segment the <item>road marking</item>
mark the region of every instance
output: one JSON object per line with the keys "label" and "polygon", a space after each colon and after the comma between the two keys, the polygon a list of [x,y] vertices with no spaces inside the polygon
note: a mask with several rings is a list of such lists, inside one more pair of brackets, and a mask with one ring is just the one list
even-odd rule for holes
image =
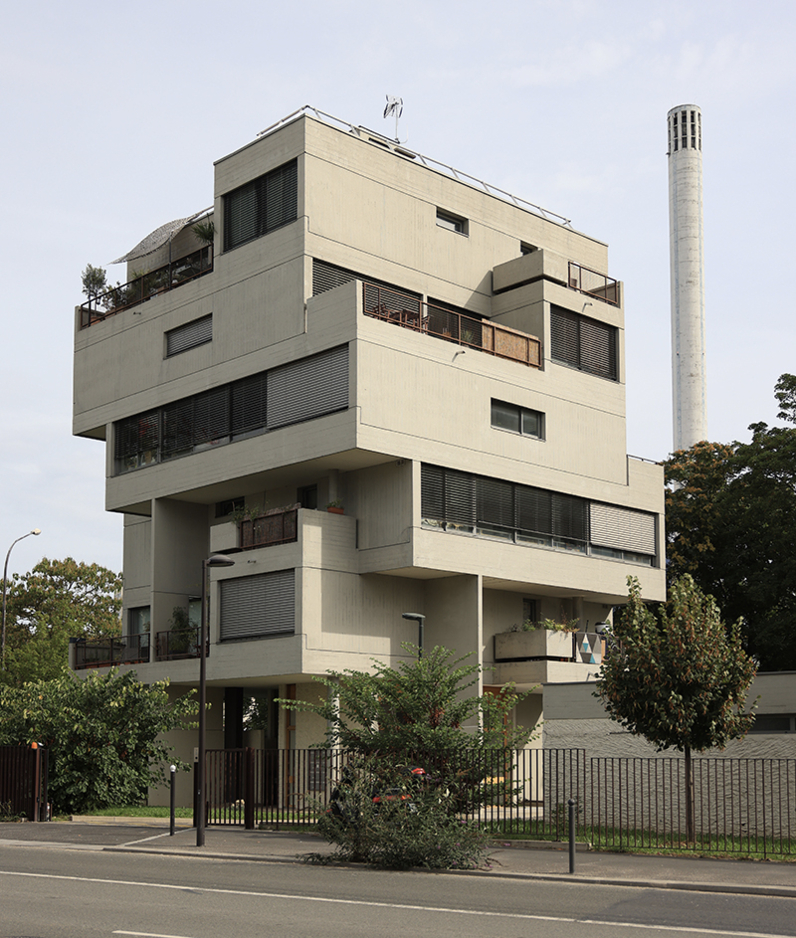
{"label": "road marking", "polygon": [[179,936],[151,933],[145,933],[134,931],[115,930],[112,934],[136,936],[140,936],[140,938],[188,938],[188,936]]}
{"label": "road marking", "polygon": [[[724,931],[715,929],[577,918],[569,917],[536,915],[525,913],[497,912],[383,902],[255,891],[144,882],[0,870],[0,876],[11,876],[121,886],[147,887],[185,892],[218,894],[264,898],[293,901],[301,901],[408,911],[430,912],[487,918],[498,918],[618,927],[665,931],[677,933],[699,934],[737,938],[783,938],[783,934],[737,931]],[[157,936],[157,938],[184,938],[184,936]],[[134,932],[116,932],[120,934],[141,935]]]}

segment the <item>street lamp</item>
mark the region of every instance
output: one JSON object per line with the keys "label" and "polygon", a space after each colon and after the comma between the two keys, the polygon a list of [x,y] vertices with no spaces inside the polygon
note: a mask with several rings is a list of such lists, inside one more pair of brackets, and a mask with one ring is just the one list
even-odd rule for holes
{"label": "street lamp", "polygon": [[200,648],[199,707],[199,736],[198,759],[199,763],[197,776],[196,801],[197,816],[196,821],[196,844],[198,848],[205,845],[206,810],[205,802],[206,773],[206,719],[206,657],[208,636],[207,583],[208,571],[209,567],[225,567],[234,565],[235,561],[224,554],[215,554],[202,561]]}
{"label": "street lamp", "polygon": [[1,656],[2,665],[0,669],[5,670],[6,623],[6,599],[7,577],[8,565],[11,552],[16,543],[23,539],[32,535],[38,536],[41,532],[40,529],[34,529],[26,534],[16,539],[11,545],[6,555],[3,575],[2,598],[2,649]]}
{"label": "street lamp", "polygon": [[425,616],[417,613],[402,613],[402,618],[407,620],[416,621],[418,625],[418,657],[422,657],[423,653],[424,637],[424,624]]}

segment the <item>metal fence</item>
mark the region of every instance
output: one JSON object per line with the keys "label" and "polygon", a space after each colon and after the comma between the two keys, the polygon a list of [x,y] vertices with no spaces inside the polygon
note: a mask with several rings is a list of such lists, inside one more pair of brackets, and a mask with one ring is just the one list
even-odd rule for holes
{"label": "metal fence", "polygon": [[[520,835],[533,839],[566,840],[569,798],[575,800],[578,837],[600,847],[627,849],[685,849],[759,855],[796,854],[796,759],[732,759],[697,757],[693,759],[695,840],[687,841],[685,824],[687,789],[684,757],[591,757],[583,750],[477,751],[425,767],[431,784],[444,777],[447,789],[461,798],[460,814],[487,826],[495,834]],[[207,824],[266,826],[310,824],[324,809],[350,755],[338,750],[264,750],[240,749],[207,751]]]}
{"label": "metal fence", "polygon": [[47,796],[48,790],[48,750],[43,748],[0,746],[0,812],[9,817],[24,817],[30,821],[41,821],[48,820]]}

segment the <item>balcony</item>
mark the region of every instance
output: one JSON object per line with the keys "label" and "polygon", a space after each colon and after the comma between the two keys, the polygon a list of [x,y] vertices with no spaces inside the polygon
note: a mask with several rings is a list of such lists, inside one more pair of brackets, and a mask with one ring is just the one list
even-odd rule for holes
{"label": "balcony", "polygon": [[[167,660],[176,660],[199,657],[201,651],[200,642],[200,626],[190,628],[159,632],[156,636],[156,660],[160,661]],[[210,645],[208,641],[206,648],[206,655],[210,655]]]}
{"label": "balcony", "polygon": [[271,509],[254,518],[241,520],[240,527],[239,545],[242,550],[246,550],[283,544],[296,541],[298,536],[298,504],[287,508]]}
{"label": "balcony", "polygon": [[147,632],[143,634],[118,637],[89,638],[91,639],[80,638],[73,641],[75,654],[74,663],[74,670],[90,668],[116,666],[124,664],[149,663],[150,636]]}
{"label": "balcony", "polygon": [[568,283],[571,288],[587,295],[614,305],[619,305],[619,286],[617,281],[602,274],[572,262],[568,263]]}
{"label": "balcony", "polygon": [[213,248],[209,245],[164,266],[148,272],[128,283],[114,287],[104,293],[92,297],[81,305],[80,328],[86,328],[124,310],[149,300],[153,297],[186,284],[212,271],[213,267]]}
{"label": "balcony", "polygon": [[495,666],[492,678],[496,684],[513,683],[524,686],[552,683],[585,681],[594,679],[602,660],[602,637],[595,633],[558,631],[546,629],[535,629],[530,631],[520,631],[497,634],[494,638],[494,652]]}
{"label": "balcony", "polygon": [[469,316],[457,310],[444,308],[424,302],[415,296],[407,295],[388,288],[369,283],[363,283],[363,309],[368,316],[469,348],[475,349],[500,358],[521,363],[533,368],[541,368],[541,343],[538,338],[490,321]]}

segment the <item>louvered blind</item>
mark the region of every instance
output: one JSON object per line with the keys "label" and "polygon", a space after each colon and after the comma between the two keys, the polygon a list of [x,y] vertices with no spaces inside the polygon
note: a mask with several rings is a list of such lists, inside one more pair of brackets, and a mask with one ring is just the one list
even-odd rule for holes
{"label": "louvered blind", "polygon": [[476,477],[471,474],[446,469],[444,494],[445,502],[445,520],[450,523],[471,526],[476,524]]}
{"label": "louvered blind", "polygon": [[212,341],[212,313],[171,330],[166,333],[166,356],[170,357],[190,349]]}
{"label": "louvered blind", "polygon": [[440,467],[423,464],[421,468],[421,513],[423,518],[431,520],[445,521],[444,500],[444,470]]}
{"label": "louvered blind", "polygon": [[552,493],[545,490],[523,486],[518,486],[516,496],[516,528],[523,533],[551,535],[552,531]]}
{"label": "louvered blind", "polygon": [[618,378],[617,361],[617,329],[610,325],[555,306],[551,306],[551,356],[554,361],[560,362],[597,376],[614,380]]}
{"label": "louvered blind", "polygon": [[234,382],[231,387],[231,433],[236,434],[246,433],[265,427],[267,422],[267,372],[262,372]]}
{"label": "louvered blind", "polygon": [[298,205],[297,160],[293,160],[264,175],[251,181],[223,196],[224,208],[224,249],[229,250],[263,235],[297,218]]}
{"label": "louvered blind", "polygon": [[588,541],[588,502],[583,499],[558,493],[552,493],[552,535],[557,537],[584,542]]}
{"label": "louvered blind", "polygon": [[628,550],[653,556],[656,554],[656,529],[655,516],[650,513],[599,503],[590,503],[590,539],[593,544],[618,549]]}
{"label": "louvered blind", "polygon": [[220,583],[221,600],[220,605],[220,641],[288,634],[295,632],[295,571],[291,569],[247,577],[224,580]]}
{"label": "louvered blind", "polygon": [[194,443],[198,445],[219,440],[229,435],[230,431],[229,402],[229,386],[225,385],[200,394],[194,397],[194,420],[193,431]]}
{"label": "louvered blind", "polygon": [[344,345],[275,369],[268,373],[267,405],[269,429],[299,422],[347,408],[348,404],[348,346]]}
{"label": "louvered blind", "polygon": [[162,421],[163,429],[161,447],[161,457],[166,460],[191,451],[193,446],[193,398],[187,398],[164,406],[162,413]]}
{"label": "louvered blind", "polygon": [[494,525],[504,529],[511,530],[514,526],[514,486],[510,483],[486,477],[476,477],[477,506],[477,520],[479,524]]}

